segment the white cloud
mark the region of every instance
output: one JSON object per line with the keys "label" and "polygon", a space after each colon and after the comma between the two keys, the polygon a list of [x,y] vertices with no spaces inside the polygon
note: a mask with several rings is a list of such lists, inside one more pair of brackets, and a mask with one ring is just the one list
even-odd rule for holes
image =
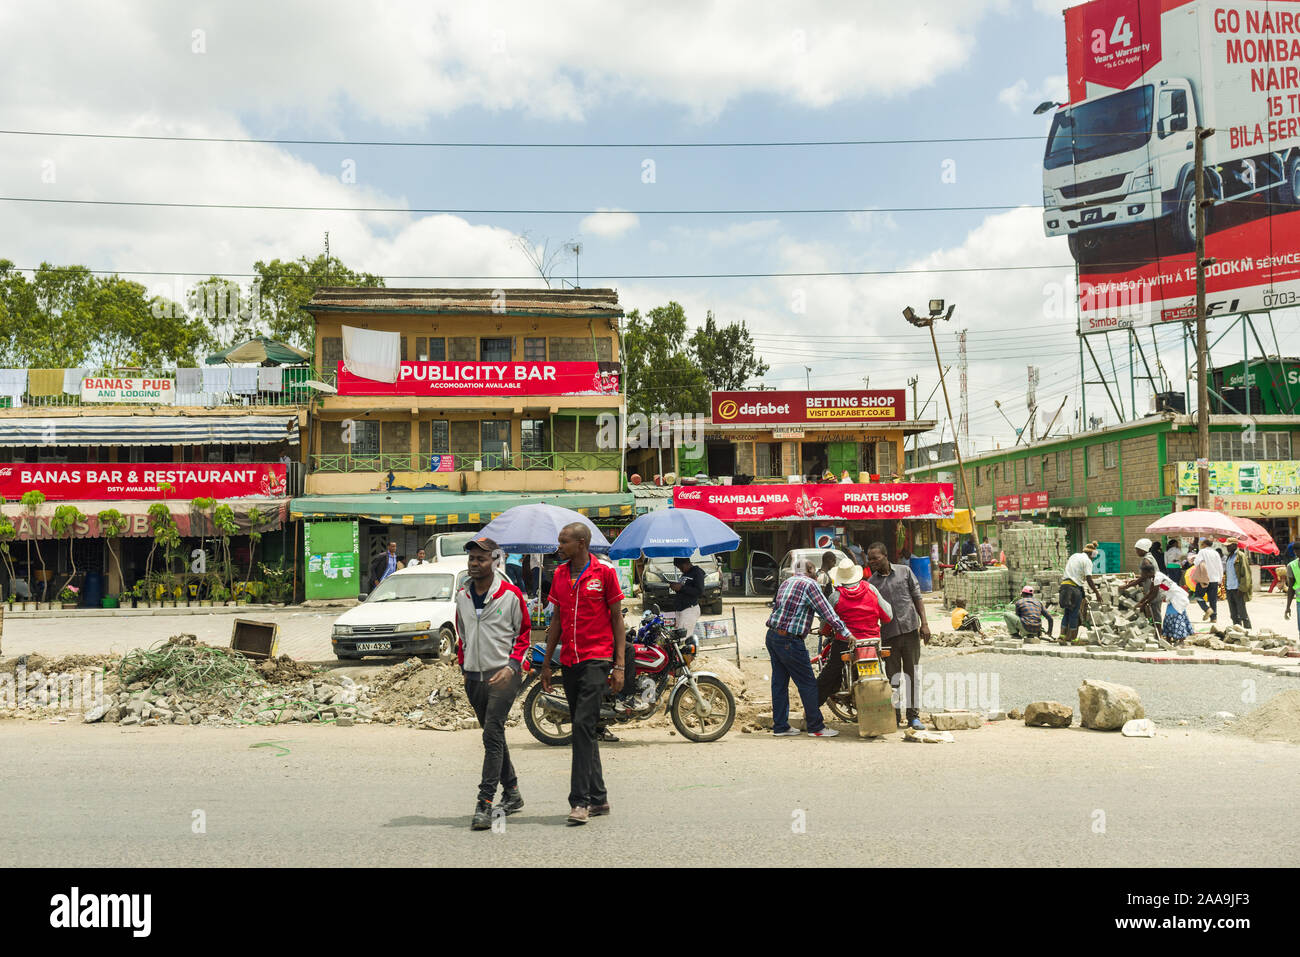
{"label": "white cloud", "polygon": [[1068,95],[1068,78],[1064,75],[1055,75],[1044,78],[1036,87],[1031,88],[1027,80],[1020,78],[1015,83],[999,92],[998,100],[1013,112],[1018,113],[1027,112],[1043,101],[1065,102]]}
{"label": "white cloud", "polygon": [[578,229],[584,234],[591,234],[609,239],[617,238],[639,226],[639,216],[616,207],[598,207],[597,212],[582,219]]}
{"label": "white cloud", "polygon": [[[848,5],[830,0],[792,5],[775,0],[734,3],[593,4],[576,0],[539,4],[523,0],[475,3],[405,1],[347,6],[327,13],[309,0],[232,0],[199,8],[176,4],[11,4],[0,7],[0,34],[6,37],[6,56],[0,64],[0,105],[6,100],[48,107],[69,102],[116,113],[127,103],[170,119],[245,112],[275,123],[330,129],[340,104],[351,104],[362,117],[395,127],[413,127],[465,107],[523,111],[542,117],[580,120],[596,104],[635,99],[683,107],[697,118],[714,117],[741,96],[767,95],[812,108],[867,96],[899,95],[930,86],[943,74],[961,68],[973,53],[975,24],[1001,0],[931,0],[919,5],[877,0]],[[917,38],[923,38],[925,56],[917,56]]]}

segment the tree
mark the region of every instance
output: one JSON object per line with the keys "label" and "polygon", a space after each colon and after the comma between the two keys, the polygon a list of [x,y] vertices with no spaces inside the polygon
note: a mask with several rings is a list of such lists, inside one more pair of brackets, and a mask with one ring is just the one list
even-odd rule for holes
{"label": "tree", "polygon": [[116,565],[123,593],[127,588],[119,556],[110,543],[112,539],[118,538],[125,532],[127,525],[124,517],[117,509],[105,509],[97,513],[101,537],[105,540],[112,562]]}
{"label": "tree", "polygon": [[690,340],[690,346],[700,367],[703,371],[711,391],[741,391],[750,379],[762,377],[771,367],[755,354],[754,344],[744,322],[732,323],[724,327],[718,327],[712,311],[707,311],[705,325],[696,329]]}
{"label": "tree", "polygon": [[648,414],[652,412],[703,412],[708,410],[707,380],[686,340],[687,325],[684,309],[674,300],[666,305],[649,309],[644,318],[636,308],[627,315],[622,350],[629,412]]}
{"label": "tree", "polygon": [[233,566],[230,554],[230,537],[240,531],[232,508],[229,504],[221,503],[214,508],[212,516],[216,532],[220,537],[223,557],[222,565],[227,586],[233,586]]}
{"label": "tree", "polygon": [[[8,588],[10,600],[13,596],[13,582],[16,578],[11,547],[12,542],[16,540],[18,533],[10,518],[0,513],[0,557],[3,561],[8,577]],[[0,505],[6,504],[6,500],[4,496],[0,496]]]}
{"label": "tree", "polygon": [[341,263],[336,257],[320,254],[313,258],[303,256],[291,261],[274,260],[255,262],[254,270],[258,277],[258,323],[271,337],[308,351],[313,349],[314,320],[301,309],[311,298],[316,289],[323,286],[382,287],[386,284],[381,276],[355,271]]}
{"label": "tree", "polygon": [[74,505],[57,505],[51,523],[51,529],[56,536],[67,535],[69,540],[69,554],[70,574],[63,584],[58,590],[57,594],[62,594],[63,590],[70,586],[77,574],[74,543],[77,525],[85,521],[88,517]]}
{"label": "tree", "polygon": [[[29,490],[21,495],[21,502],[31,513],[35,518],[38,508],[47,500],[42,491],[36,490]],[[34,533],[30,539],[35,545],[38,558],[41,564],[42,572],[42,581],[46,584],[47,571],[39,545],[39,537]],[[30,575],[30,561],[29,564],[29,576],[28,580],[29,590],[31,586]],[[43,598],[48,601],[48,594],[43,594]]]}

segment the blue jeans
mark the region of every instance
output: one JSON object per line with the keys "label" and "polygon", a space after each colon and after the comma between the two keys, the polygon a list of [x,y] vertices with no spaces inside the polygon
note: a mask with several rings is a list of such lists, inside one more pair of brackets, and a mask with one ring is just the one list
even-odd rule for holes
{"label": "blue jeans", "polygon": [[825,726],[818,704],[818,690],[807,648],[802,638],[785,637],[768,628],[766,642],[772,665],[771,690],[774,732],[789,729],[789,705],[788,682],[793,680],[799,693],[805,716],[805,730],[811,733],[822,730]]}

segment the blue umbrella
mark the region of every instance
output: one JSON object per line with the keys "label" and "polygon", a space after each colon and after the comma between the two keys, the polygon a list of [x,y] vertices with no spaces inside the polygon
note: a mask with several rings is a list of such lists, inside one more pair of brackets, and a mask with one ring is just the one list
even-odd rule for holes
{"label": "blue umbrella", "polygon": [[587,517],[573,510],[543,503],[514,506],[502,513],[477,533],[490,538],[508,553],[550,554],[557,550],[559,532],[566,525],[576,522],[586,525],[591,533],[590,551],[598,553],[608,552],[611,544]]}
{"label": "blue umbrella", "polygon": [[637,518],[621,531],[610,550],[610,558],[663,557],[689,557],[697,551],[703,555],[735,550],[739,544],[739,537],[722,521],[702,511],[691,509],[667,508],[654,510]]}

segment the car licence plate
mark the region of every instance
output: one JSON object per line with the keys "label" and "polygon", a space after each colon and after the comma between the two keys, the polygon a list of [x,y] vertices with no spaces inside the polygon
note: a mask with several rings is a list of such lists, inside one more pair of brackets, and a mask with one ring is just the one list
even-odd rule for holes
{"label": "car licence plate", "polygon": [[379,651],[392,649],[392,642],[358,642],[356,645],[356,651]]}
{"label": "car licence plate", "polygon": [[862,661],[857,663],[857,675],[860,677],[878,677],[881,675],[879,661]]}

